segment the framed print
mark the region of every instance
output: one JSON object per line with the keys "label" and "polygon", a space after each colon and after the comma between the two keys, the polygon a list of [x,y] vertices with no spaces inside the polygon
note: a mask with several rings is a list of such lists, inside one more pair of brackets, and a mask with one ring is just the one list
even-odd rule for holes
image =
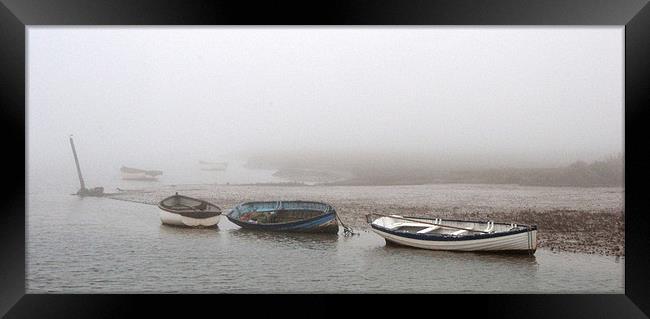
{"label": "framed print", "polygon": [[[12,147],[6,148],[1,242],[0,311],[8,317],[128,317],[134,308],[161,308],[184,315],[203,309],[213,313],[228,308],[266,314],[297,305],[337,315],[343,309],[404,314],[397,306],[409,304],[437,309],[454,302],[473,305],[471,311],[454,308],[458,315],[646,318],[650,312],[646,199],[642,184],[647,170],[643,136],[648,98],[650,8],[645,0],[553,3],[542,1],[355,1],[253,3],[230,1],[175,2],[171,1],[2,1],[0,8],[3,130]],[[352,294],[370,294],[362,301]]]}

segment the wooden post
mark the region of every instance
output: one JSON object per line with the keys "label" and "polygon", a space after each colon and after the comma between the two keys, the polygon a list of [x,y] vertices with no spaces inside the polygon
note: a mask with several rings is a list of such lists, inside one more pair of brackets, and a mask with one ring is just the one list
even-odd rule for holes
{"label": "wooden post", "polygon": [[76,165],[76,167],[80,183],[80,190],[82,191],[86,189],[85,186],[81,171],[80,166],[75,148],[72,137],[72,135],[70,135],[69,139],[74,157]]}

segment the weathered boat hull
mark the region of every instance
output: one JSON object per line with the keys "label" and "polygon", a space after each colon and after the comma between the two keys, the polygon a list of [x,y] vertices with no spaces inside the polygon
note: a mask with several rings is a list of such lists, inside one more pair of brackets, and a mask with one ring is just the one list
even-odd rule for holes
{"label": "weathered boat hull", "polygon": [[123,172],[122,171],[121,176],[123,180],[129,180],[150,181],[154,181],[158,180],[158,176],[152,176],[145,173],[127,173]]}
{"label": "weathered boat hull", "polygon": [[424,249],[435,250],[458,251],[495,251],[510,252],[533,253],[537,250],[537,230],[509,235],[481,239],[461,240],[436,240],[421,238],[411,238],[373,227],[372,231],[384,238],[388,243]]}
{"label": "weathered boat hull", "polygon": [[263,224],[240,221],[227,215],[228,219],[235,224],[243,228],[264,231],[291,232],[325,233],[338,233],[338,225],[335,214],[327,214],[329,215],[320,216],[316,218],[292,223],[286,223],[277,225],[269,224]]}
{"label": "weathered boat hull", "polygon": [[159,202],[158,207],[160,210],[160,217],[162,224],[174,226],[189,227],[210,227],[218,225],[221,215],[221,211],[219,207],[213,204],[203,200],[186,196],[176,194],[166,198]]}
{"label": "weathered boat hull", "polygon": [[166,211],[161,209],[160,212],[160,217],[162,224],[173,226],[186,227],[210,227],[217,226],[220,220],[221,215],[214,216],[205,218],[195,218],[184,216]]}
{"label": "weathered boat hull", "polygon": [[231,222],[243,228],[264,231],[289,232],[324,233],[338,233],[338,218],[335,210],[331,205],[319,202],[303,201],[269,201],[265,202],[249,202],[240,204],[235,207],[226,215]]}
{"label": "weathered boat hull", "polygon": [[133,168],[122,166],[120,170],[122,177],[122,179],[127,180],[139,180],[148,181],[157,180],[158,176],[163,174],[163,172],[158,170],[145,170]]}

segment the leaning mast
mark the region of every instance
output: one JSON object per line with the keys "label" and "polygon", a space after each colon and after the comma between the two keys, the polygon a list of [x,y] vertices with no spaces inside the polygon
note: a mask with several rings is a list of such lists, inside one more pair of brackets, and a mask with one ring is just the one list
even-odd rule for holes
{"label": "leaning mast", "polygon": [[70,135],[69,139],[72,150],[74,157],[79,180],[80,184],[80,191],[82,191],[86,189],[84,181],[82,175],[79,162],[72,137],[72,135]]}

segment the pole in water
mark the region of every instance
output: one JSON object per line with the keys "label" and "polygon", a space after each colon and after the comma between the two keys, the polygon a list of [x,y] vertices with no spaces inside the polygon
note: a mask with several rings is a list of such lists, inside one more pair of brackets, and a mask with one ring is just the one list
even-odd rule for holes
{"label": "pole in water", "polygon": [[87,189],[84,182],[81,171],[79,162],[74,144],[72,137],[72,135],[70,135],[69,139],[73,153],[80,184],[80,188],[76,195],[83,196],[94,196],[99,197],[104,196],[103,187],[95,187],[91,189]]}
{"label": "pole in water", "polygon": [[72,135],[70,135],[69,139],[72,150],[74,157],[77,171],[80,183],[80,192],[84,191],[86,189],[84,181],[82,175],[79,162],[72,137]]}

